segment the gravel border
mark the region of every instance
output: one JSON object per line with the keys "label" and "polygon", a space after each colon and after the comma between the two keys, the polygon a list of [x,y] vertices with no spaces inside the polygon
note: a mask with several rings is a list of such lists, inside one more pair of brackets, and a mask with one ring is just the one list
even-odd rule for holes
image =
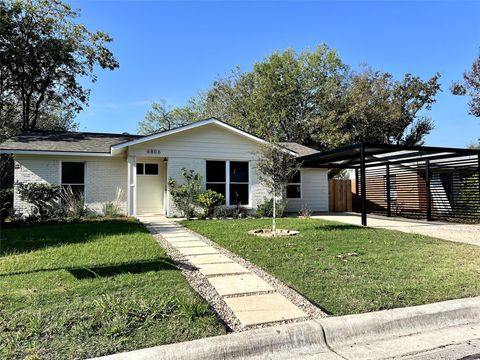
{"label": "gravel border", "polygon": [[[208,244],[216,249],[222,254],[248,269],[268,283],[277,291],[306,313],[307,317],[270,323],[260,324],[252,326],[242,326],[238,319],[209,282],[208,283],[207,277],[200,273],[199,269],[189,263],[183,255],[164,238],[157,230],[145,222],[144,225],[173,260],[193,289],[199,293],[211,306],[217,314],[218,317],[234,332],[238,332],[258,328],[263,328],[271,326],[327,317],[327,314],[299,293],[257,266],[224,248],[207,238],[187,228],[175,221],[165,219],[165,221],[176,224],[182,229]],[[265,293],[270,292],[258,292],[258,294]]]}

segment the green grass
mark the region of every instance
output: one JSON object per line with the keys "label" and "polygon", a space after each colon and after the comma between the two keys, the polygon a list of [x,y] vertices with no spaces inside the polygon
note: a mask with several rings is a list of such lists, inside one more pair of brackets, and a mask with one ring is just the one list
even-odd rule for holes
{"label": "green grass", "polygon": [[110,220],[54,225],[44,225],[2,230],[0,248],[0,358],[66,359],[71,358],[85,358],[226,333],[225,329],[206,304],[189,286],[162,249],[142,225],[133,220]]}
{"label": "green grass", "polygon": [[[204,235],[224,247],[259,266],[299,292],[331,314],[338,315],[358,313],[430,303],[445,300],[480,295],[480,247],[444,241],[423,236],[394,231],[361,227],[316,219],[299,219],[287,218],[278,220],[278,227],[300,230],[300,234],[294,237],[264,238],[247,235],[247,230],[271,227],[271,220],[262,219],[248,220],[218,220],[182,222],[185,226]],[[350,256],[353,252],[359,256]]]}

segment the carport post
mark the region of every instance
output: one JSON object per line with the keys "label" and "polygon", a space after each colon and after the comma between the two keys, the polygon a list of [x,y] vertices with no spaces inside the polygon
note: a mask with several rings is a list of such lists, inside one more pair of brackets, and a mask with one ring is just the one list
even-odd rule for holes
{"label": "carport post", "polygon": [[387,217],[391,217],[391,193],[390,172],[390,167],[388,163],[386,166],[386,191],[387,211]]}
{"label": "carport post", "polygon": [[426,202],[427,210],[426,208],[427,216],[427,221],[432,221],[431,197],[430,178],[430,161],[427,159],[425,162],[425,170],[426,198]]}
{"label": "carport post", "polygon": [[365,144],[361,143],[360,152],[360,161],[361,183],[361,212],[362,210],[361,217],[362,225],[367,227],[367,215],[366,210],[367,212],[366,191],[366,180],[365,157],[365,152],[364,145]]}

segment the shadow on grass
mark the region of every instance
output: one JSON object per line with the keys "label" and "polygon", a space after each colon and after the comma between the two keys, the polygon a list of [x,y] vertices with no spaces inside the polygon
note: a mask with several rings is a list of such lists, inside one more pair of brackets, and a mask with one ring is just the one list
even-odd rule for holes
{"label": "shadow on grass", "polygon": [[64,267],[41,269],[37,269],[29,271],[0,274],[0,277],[34,274],[35,273],[59,271],[60,270],[65,270],[69,272],[79,280],[90,278],[94,278],[111,277],[127,273],[138,274],[153,271],[162,271],[179,270],[171,259],[164,257],[153,260],[130,263],[126,263],[111,265],[107,265],[91,267]]}
{"label": "shadow on grass", "polygon": [[107,221],[84,221],[76,223],[56,224],[38,224],[26,227],[12,228],[3,230],[0,240],[0,258],[6,256],[13,254],[18,254],[53,247],[57,247],[65,245],[91,242],[99,239],[99,237],[117,235],[137,233],[149,233],[141,224],[135,222],[120,220],[109,220]]}
{"label": "shadow on grass", "polygon": [[130,263],[106,266],[92,267],[72,268],[67,270],[76,278],[80,280],[86,279],[110,277],[128,273],[133,274],[137,274],[154,271],[178,270],[173,261],[167,258],[163,258],[153,261]]}
{"label": "shadow on grass", "polygon": [[314,230],[325,231],[342,231],[356,229],[364,229],[363,227],[355,225],[345,224],[327,224],[325,225],[319,225],[314,227]]}

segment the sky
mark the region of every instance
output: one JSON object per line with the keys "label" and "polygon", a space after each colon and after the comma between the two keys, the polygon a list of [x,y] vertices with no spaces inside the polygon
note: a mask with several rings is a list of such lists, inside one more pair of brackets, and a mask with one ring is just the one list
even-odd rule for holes
{"label": "sky", "polygon": [[336,50],[343,61],[355,70],[366,63],[375,69],[392,73],[399,80],[407,73],[411,73],[427,79],[440,71],[442,90],[428,115],[434,120],[436,128],[426,139],[426,145],[439,146],[465,147],[480,137],[480,120],[468,114],[468,97],[453,96],[449,90],[451,83],[462,78],[463,71],[469,69],[480,50],[480,1],[441,1],[397,2],[391,1],[355,2],[297,1],[293,2],[281,1],[222,1],[193,2],[175,1],[70,1],[72,7],[81,9],[81,20],[91,30],[105,30],[115,39],[110,47],[120,64],[120,68],[113,71],[99,69],[97,83],[87,85],[92,89],[89,106],[77,116],[80,131],[119,132],[135,133],[137,124],[144,116],[153,101],[164,99],[172,106],[184,106],[189,98],[210,87],[213,81],[225,75],[238,65],[246,71],[273,52],[291,48],[296,50],[313,49],[319,44],[325,43]]}

